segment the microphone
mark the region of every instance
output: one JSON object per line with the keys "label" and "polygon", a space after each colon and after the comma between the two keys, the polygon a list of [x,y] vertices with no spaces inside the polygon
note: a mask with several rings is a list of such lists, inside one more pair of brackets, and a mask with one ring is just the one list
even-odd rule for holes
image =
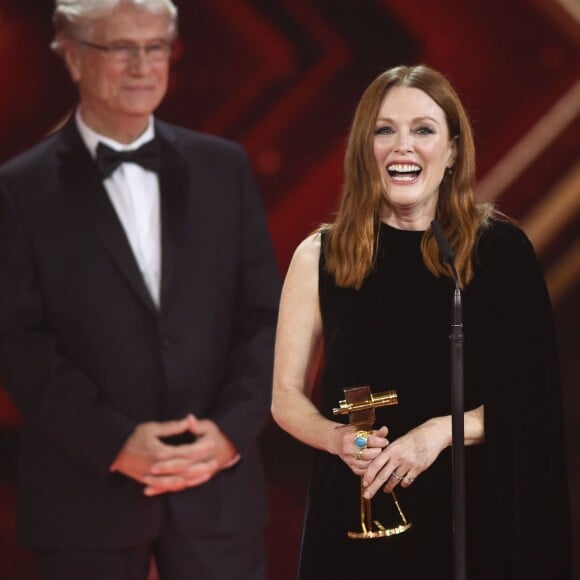
{"label": "microphone", "polygon": [[451,374],[452,441],[452,485],[453,507],[453,534],[454,552],[453,557],[454,580],[466,580],[466,513],[464,427],[464,388],[463,365],[463,347],[464,337],[463,332],[462,299],[458,276],[455,266],[455,255],[443,233],[438,222],[434,219],[431,223],[432,231],[436,240],[442,261],[450,266],[455,283],[451,317],[451,333],[449,337],[451,344],[450,352]]}
{"label": "microphone", "polygon": [[459,286],[459,281],[455,265],[455,254],[451,248],[448,241],[444,235],[439,223],[435,219],[431,221],[431,228],[435,238],[440,254],[442,261],[448,264],[451,268],[456,287],[457,289]]}

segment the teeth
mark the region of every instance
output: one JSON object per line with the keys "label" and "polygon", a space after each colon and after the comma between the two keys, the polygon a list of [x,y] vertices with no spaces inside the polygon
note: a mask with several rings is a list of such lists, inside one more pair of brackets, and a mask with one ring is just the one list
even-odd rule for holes
{"label": "teeth", "polygon": [[396,174],[396,177],[394,174],[391,178],[395,179],[400,182],[407,181],[411,182],[415,180],[416,176],[416,174]]}
{"label": "teeth", "polygon": [[387,170],[391,172],[403,173],[407,173],[421,171],[421,169],[418,165],[404,164],[392,164],[387,167]]}

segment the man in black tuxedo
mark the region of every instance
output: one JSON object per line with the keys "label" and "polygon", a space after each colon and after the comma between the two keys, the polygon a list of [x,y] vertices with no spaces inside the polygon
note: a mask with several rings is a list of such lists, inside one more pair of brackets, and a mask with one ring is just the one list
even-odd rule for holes
{"label": "man in black tuxedo", "polygon": [[256,442],[269,408],[273,338],[280,283],[262,206],[243,150],[233,143],[163,123],[151,116],[166,92],[170,55],[176,28],[176,9],[170,0],[56,0],[54,42],[79,90],[80,106],[62,130],[0,168],[0,377],[22,413],[19,518],[19,536],[37,555],[40,577],[53,580],[146,580],[151,556],[155,558],[161,579],[264,579],[263,528],[266,516],[264,483]]}

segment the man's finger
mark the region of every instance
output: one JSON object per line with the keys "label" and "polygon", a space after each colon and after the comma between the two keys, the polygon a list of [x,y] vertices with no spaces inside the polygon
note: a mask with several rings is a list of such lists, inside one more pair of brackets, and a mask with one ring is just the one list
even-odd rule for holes
{"label": "man's finger", "polygon": [[166,475],[179,474],[185,471],[191,464],[191,460],[181,457],[173,458],[157,462],[151,466],[149,471],[151,475]]}
{"label": "man's finger", "polygon": [[157,437],[166,437],[183,433],[188,430],[189,423],[186,417],[185,419],[153,423],[152,424],[152,429],[154,433]]}
{"label": "man's finger", "polygon": [[212,455],[216,446],[215,442],[212,439],[201,437],[194,442],[177,445],[165,445],[172,450],[171,456],[174,458],[187,458],[194,461],[201,461],[209,459]]}
{"label": "man's finger", "polygon": [[212,473],[208,474],[204,474],[188,480],[181,480],[180,482],[176,483],[170,488],[159,487],[154,485],[148,486],[144,489],[144,493],[149,497],[160,495],[166,493],[174,493],[189,488],[204,484],[206,482],[211,479]]}
{"label": "man's finger", "polygon": [[160,492],[172,492],[177,491],[203,483],[210,479],[215,472],[218,466],[217,461],[211,459],[210,461],[199,463],[189,467],[181,473],[176,475],[148,475],[143,478],[143,481],[146,485],[145,491],[146,495],[156,495]]}
{"label": "man's finger", "polygon": [[192,415],[188,415],[186,418],[188,422],[188,428],[194,435],[202,436],[210,432],[215,426],[212,420],[206,419],[198,419]]}

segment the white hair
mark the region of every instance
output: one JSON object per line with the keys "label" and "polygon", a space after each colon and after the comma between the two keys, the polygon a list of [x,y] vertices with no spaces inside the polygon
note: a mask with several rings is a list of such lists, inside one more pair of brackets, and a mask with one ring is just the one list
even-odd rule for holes
{"label": "white hair", "polygon": [[51,45],[54,50],[60,52],[63,40],[67,38],[78,38],[81,32],[86,30],[94,21],[107,15],[121,5],[126,4],[154,14],[167,14],[169,21],[169,32],[172,37],[177,34],[177,9],[171,0],[55,0],[55,9],[53,15],[53,23],[55,31],[55,37]]}

